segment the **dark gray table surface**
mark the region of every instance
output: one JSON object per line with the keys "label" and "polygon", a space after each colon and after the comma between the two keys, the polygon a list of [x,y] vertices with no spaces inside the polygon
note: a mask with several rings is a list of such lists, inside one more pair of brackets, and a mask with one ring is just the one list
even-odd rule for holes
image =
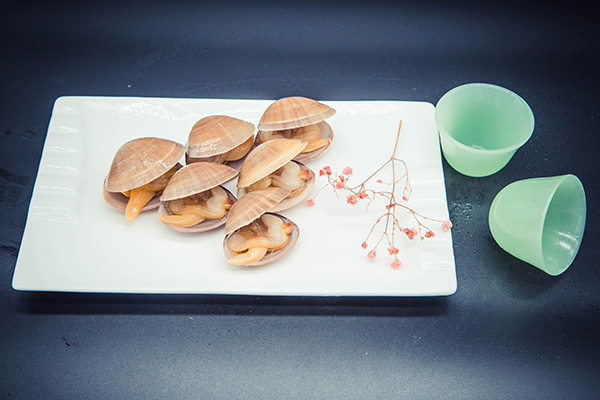
{"label": "dark gray table surface", "polygon": [[[139,398],[214,399],[516,398],[585,399],[600,396],[600,276],[598,242],[600,84],[600,18],[578,2],[468,2],[279,2],[126,2],[104,5],[94,2],[43,3],[6,1],[0,7],[0,206],[0,399],[135,399]],[[297,94],[323,100],[396,100],[437,102],[447,90],[466,82],[488,82],[508,87],[528,101],[537,119],[533,136],[504,169],[488,178],[463,177],[443,161],[453,232],[458,288],[453,296],[430,298],[370,298],[34,293],[13,291],[11,283],[53,102],[57,97],[67,95],[274,99]],[[493,197],[504,185],[519,179],[575,173],[586,187],[588,211],[585,235],[577,259],[563,275],[553,278],[503,252],[493,241],[487,225],[487,213]]]}

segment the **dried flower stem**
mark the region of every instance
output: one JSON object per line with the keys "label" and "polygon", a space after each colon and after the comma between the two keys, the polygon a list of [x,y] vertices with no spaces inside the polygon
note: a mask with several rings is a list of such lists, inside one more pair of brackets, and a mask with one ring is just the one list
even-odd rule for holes
{"label": "dried flower stem", "polygon": [[[411,240],[417,237],[421,239],[433,237],[434,233],[432,229],[425,225],[424,221],[429,221],[441,223],[442,230],[449,230],[453,224],[448,220],[441,220],[428,217],[417,212],[405,204],[397,201],[396,196],[397,185],[404,181],[401,201],[408,202],[413,191],[410,182],[407,163],[396,157],[402,124],[402,120],[400,122],[393,151],[391,157],[362,182],[355,186],[349,186],[348,183],[353,173],[352,167],[345,167],[341,174],[332,175],[331,167],[327,166],[319,171],[319,176],[327,176],[328,182],[311,199],[307,200],[306,205],[315,205],[314,198],[326,187],[331,186],[338,198],[338,190],[344,190],[352,193],[346,196],[347,203],[354,205],[364,199],[368,199],[366,210],[377,197],[382,197],[386,199],[386,212],[379,216],[371,228],[365,240],[362,244],[363,250],[368,248],[368,242],[376,232],[376,228],[383,223],[383,229],[375,244],[368,253],[368,258],[375,258],[378,246],[385,240],[389,246],[387,250],[394,259],[390,266],[397,268],[402,264],[397,255],[399,251],[395,245],[397,231],[401,232]],[[391,190],[384,190],[378,191],[366,187],[367,183],[389,165],[391,165],[392,173],[392,182],[387,184],[391,186]],[[417,229],[402,226],[396,215],[398,208],[405,210],[412,215],[413,219],[417,224]],[[399,162],[404,168],[404,172],[398,179],[396,168]],[[376,183],[385,183],[379,178]]]}

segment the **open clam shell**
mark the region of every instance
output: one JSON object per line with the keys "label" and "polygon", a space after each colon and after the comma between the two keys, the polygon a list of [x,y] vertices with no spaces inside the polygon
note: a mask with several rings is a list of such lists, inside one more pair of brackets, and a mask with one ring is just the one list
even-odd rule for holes
{"label": "open clam shell", "polygon": [[[302,163],[293,160],[290,162],[294,162],[299,165],[300,169],[303,171],[307,170],[310,175],[310,179],[305,181],[304,188],[298,193],[291,193],[284,199],[276,205],[271,208],[271,212],[279,212],[292,207],[298,204],[309,195],[313,188],[316,181],[316,177],[314,171],[313,171]],[[237,193],[238,199],[244,196],[248,193],[246,187],[241,187],[243,188],[238,188]]]}
{"label": "open clam shell", "polygon": [[272,187],[249,193],[239,199],[230,209],[224,232],[226,235],[235,231],[249,224],[258,218],[266,212],[271,211],[273,207],[280,203],[291,191]]}
{"label": "open clam shell", "polygon": [[[241,228],[251,223],[269,211],[283,200],[291,191],[278,188],[268,188],[261,190],[249,193],[242,197],[232,206],[224,230],[225,236],[223,244],[224,252],[228,260],[236,255],[228,247],[228,241],[232,234]],[[273,214],[282,219],[284,223],[289,222],[293,228],[292,232],[289,236],[288,243],[282,248],[269,252],[260,260],[249,265],[260,265],[275,261],[291,250],[298,238],[299,232],[297,225],[281,215]]]}
{"label": "open clam shell", "polygon": [[193,195],[210,189],[220,185],[232,179],[238,175],[238,171],[226,165],[210,162],[200,162],[187,165],[176,172],[167,185],[162,194],[160,200],[167,201],[178,199]]}
{"label": "open clam shell", "polygon": [[[288,242],[284,247],[267,253],[261,260],[247,265],[245,266],[257,266],[266,264],[277,260],[289,252],[295,245],[299,237],[299,228],[295,223],[288,218],[279,214],[267,213],[278,217],[285,223],[292,225],[292,231],[288,237]],[[236,256],[230,249],[228,245],[228,240],[234,232],[231,232],[225,236],[223,243],[223,250],[227,259],[230,259]]]}
{"label": "open clam shell", "polygon": [[[196,233],[209,231],[217,228],[225,224],[228,216],[228,212],[223,218],[217,219],[208,219],[204,220],[198,224],[193,226],[188,227],[184,227],[176,226],[162,222],[167,226],[178,231],[188,233]],[[167,207],[167,201],[161,201],[158,211],[158,216],[165,216],[171,214]],[[216,185],[221,187],[225,191],[227,195],[229,200],[233,203],[235,203],[237,199],[228,189],[222,186]]]}
{"label": "open clam shell", "polygon": [[[109,192],[106,188],[106,177],[105,180],[102,191],[105,202],[116,210],[124,212],[126,208],[129,201],[129,197],[125,196],[122,192]],[[155,196],[141,209],[141,213],[142,212],[153,210],[159,208],[160,204],[160,196]],[[174,166],[178,170],[182,168],[182,164],[178,163]]]}
{"label": "open clam shell", "polygon": [[215,115],[202,118],[194,124],[188,136],[187,147],[187,162],[190,163],[200,161],[215,161],[220,158],[215,156],[222,155],[238,147],[247,149],[244,155],[249,151],[252,145],[255,128],[253,124],[233,117],[222,115]]}
{"label": "open clam shell", "polygon": [[272,173],[290,161],[300,153],[306,146],[307,142],[302,140],[290,139],[275,139],[264,143],[256,147],[248,154],[240,171],[237,188],[246,187],[256,182]]}
{"label": "open clam shell", "polygon": [[[319,130],[319,138],[328,140],[329,143],[325,146],[319,148],[312,151],[306,152],[302,152],[293,158],[294,161],[298,161],[302,163],[306,163],[319,157],[328,149],[332,142],[334,137],[333,131],[330,125],[326,121],[322,121],[316,124]],[[255,146],[257,146],[270,140],[264,138],[269,135],[273,131],[259,131],[256,136],[255,142]]]}
{"label": "open clam shell", "polygon": [[258,125],[258,130],[265,131],[270,131],[283,130],[301,127],[308,125],[315,124],[332,116],[337,112],[334,109],[324,104],[309,98],[296,96],[282,98],[276,101],[269,106],[262,115]]}
{"label": "open clam shell", "polygon": [[104,188],[109,192],[123,192],[140,187],[152,181],[167,172],[179,162],[185,153],[185,146],[170,140],[151,137],[145,137],[132,140],[126,143],[119,148],[113,160],[108,174],[104,182]]}
{"label": "open clam shell", "polygon": [[[198,162],[184,167],[177,171],[171,179],[164,190],[160,200],[159,216],[169,215],[171,214],[167,206],[168,201],[180,199],[206,191],[216,187],[234,178],[239,172],[226,165],[209,162]],[[166,225],[176,230],[184,232],[202,232],[217,228],[225,223],[227,217],[227,213],[224,217],[217,220],[207,219],[194,226],[188,227],[179,227],[163,222]],[[229,190],[221,186],[225,191],[229,199],[234,203],[237,199]]]}

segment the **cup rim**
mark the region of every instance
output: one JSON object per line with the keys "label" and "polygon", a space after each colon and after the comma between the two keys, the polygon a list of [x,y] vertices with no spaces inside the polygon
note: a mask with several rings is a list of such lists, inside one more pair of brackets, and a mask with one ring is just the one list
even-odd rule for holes
{"label": "cup rim", "polygon": [[[480,154],[504,154],[514,152],[527,143],[533,134],[535,126],[535,117],[528,103],[518,94],[504,87],[495,84],[487,83],[479,83],[468,83],[452,88],[441,97],[436,104],[435,108],[434,117],[438,131],[443,137],[451,142],[457,147]],[[517,144],[497,149],[478,149],[467,145],[457,140],[448,133],[438,122],[438,104],[444,99],[457,92],[470,88],[471,87],[484,87],[498,90],[514,97],[528,110],[531,117],[530,132],[524,140],[517,142]]]}

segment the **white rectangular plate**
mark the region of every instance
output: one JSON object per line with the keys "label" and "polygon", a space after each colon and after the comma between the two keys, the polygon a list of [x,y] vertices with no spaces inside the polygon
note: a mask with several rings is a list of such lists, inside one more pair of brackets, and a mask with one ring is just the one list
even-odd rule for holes
{"label": "white rectangular plate", "polygon": [[[134,293],[171,293],[336,296],[425,296],[450,295],[456,291],[456,277],[451,233],[442,231],[440,222],[426,222],[436,236],[422,240],[408,240],[406,236],[397,233],[396,241],[402,266],[394,270],[386,243],[381,242],[376,259],[369,259],[361,246],[373,224],[385,210],[385,203],[376,200],[366,210],[365,203],[347,204],[345,192],[336,196],[329,186],[319,193],[312,208],[302,204],[281,213],[300,225],[300,239],[292,251],[276,262],[260,267],[242,267],[231,265],[225,260],[222,249],[223,229],[197,234],[185,234],[168,228],[157,219],[155,211],[143,213],[132,223],[127,223],[123,214],[109,207],[103,200],[102,184],[117,149],[128,140],[145,136],[168,138],[184,144],[191,127],[199,118],[219,114],[233,116],[256,124],[271,101],[264,100],[186,99],[107,97],[61,97],[54,106],[13,279],[13,287],[18,290],[43,291]],[[326,165],[339,174],[346,165],[353,168],[352,182],[359,183],[370,175],[391,156],[400,119],[403,123],[397,156],[408,164],[413,193],[407,204],[422,214],[440,220],[449,218],[433,104],[420,102],[374,101],[322,101],[338,111],[328,121],[335,134],[332,146],[319,158],[306,164],[316,172]],[[409,214],[399,213],[400,223],[409,227],[416,226]],[[367,187],[377,190],[389,190],[389,186],[372,179]],[[391,169],[387,168],[375,177],[391,182]],[[325,176],[317,179],[313,194],[326,183]],[[226,185],[235,192],[234,180]]]}

